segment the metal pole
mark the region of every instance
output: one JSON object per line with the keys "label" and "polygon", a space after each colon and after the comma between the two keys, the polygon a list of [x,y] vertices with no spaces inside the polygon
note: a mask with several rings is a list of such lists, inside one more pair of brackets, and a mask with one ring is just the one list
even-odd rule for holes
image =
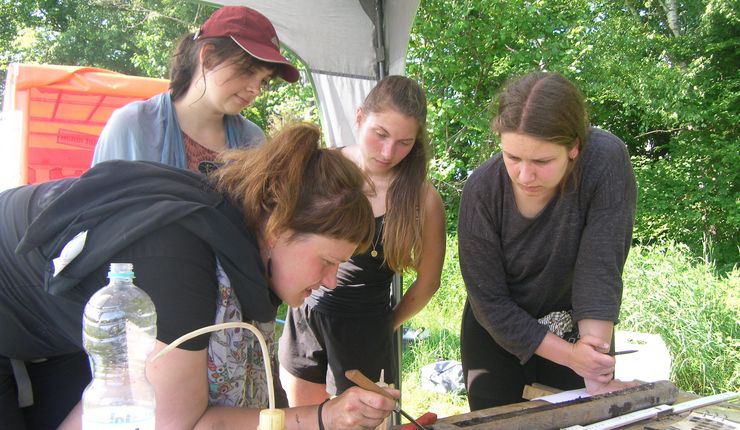
{"label": "metal pole", "polygon": [[[383,0],[375,0],[376,30],[376,54],[377,74],[378,80],[382,79],[387,75],[386,64],[385,28],[384,21],[384,13]],[[399,391],[401,390],[402,356],[402,327],[398,327],[400,328],[395,332],[393,345],[396,358],[396,368],[394,374],[394,385]],[[391,307],[395,308],[400,301],[402,296],[402,275],[397,273],[393,276],[392,285]],[[394,425],[400,425],[400,414],[396,412],[392,414],[392,420]],[[399,409],[402,404],[402,396],[398,401]]]}
{"label": "metal pole", "polygon": [[386,64],[386,57],[385,34],[384,15],[383,0],[375,0],[376,26],[376,55],[377,71],[378,81],[387,75]]}
{"label": "metal pole", "polygon": [[[396,367],[394,385],[397,389],[401,390],[401,383],[402,379],[401,375],[402,371],[402,339],[402,334],[403,328],[401,325],[394,335],[394,340],[393,344],[396,358]],[[401,300],[402,294],[402,275],[398,273],[393,275],[392,288],[392,308],[395,308]],[[400,415],[397,413],[393,413],[393,425],[400,425]],[[402,396],[398,401],[399,407],[402,407]]]}

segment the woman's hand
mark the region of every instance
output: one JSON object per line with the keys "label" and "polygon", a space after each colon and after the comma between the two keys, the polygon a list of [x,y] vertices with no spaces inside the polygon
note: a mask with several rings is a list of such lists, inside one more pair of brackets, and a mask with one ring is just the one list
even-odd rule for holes
{"label": "woman's hand", "polygon": [[590,335],[583,335],[572,347],[569,361],[567,365],[575,372],[586,380],[599,384],[606,384],[613,379],[613,374],[616,361],[613,357],[608,355],[609,348],[609,344],[604,342],[601,338]]}
{"label": "woman's hand", "polygon": [[[363,429],[374,429],[395,409],[395,402],[390,399],[379,394],[356,387],[352,387],[345,391],[339,396],[331,400],[324,405],[322,412],[322,420],[326,430]],[[389,393],[397,399],[400,395],[400,391],[394,389],[386,388]]]}

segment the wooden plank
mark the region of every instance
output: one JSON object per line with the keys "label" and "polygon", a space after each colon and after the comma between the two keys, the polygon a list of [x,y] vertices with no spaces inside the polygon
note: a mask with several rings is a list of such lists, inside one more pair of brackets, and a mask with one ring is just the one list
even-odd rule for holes
{"label": "wooden plank", "polygon": [[537,383],[533,383],[532,385],[525,385],[522,396],[523,399],[530,400],[540,397],[542,397],[558,393],[562,391],[556,388],[551,387],[546,385]]}

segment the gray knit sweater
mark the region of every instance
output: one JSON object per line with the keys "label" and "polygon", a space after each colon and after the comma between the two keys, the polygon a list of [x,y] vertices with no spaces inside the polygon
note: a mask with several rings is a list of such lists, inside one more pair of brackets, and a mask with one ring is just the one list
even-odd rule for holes
{"label": "gray knit sweater", "polygon": [[622,294],[622,272],[631,241],[636,201],[636,184],[626,147],[619,138],[603,130],[592,128],[576,167],[576,181],[571,181],[561,195],[556,196],[535,218],[529,219],[522,216],[517,209],[510,179],[507,174],[501,154],[497,154],[475,170],[466,183],[462,197],[458,224],[460,266],[468,294],[468,300],[476,318],[498,343],[525,363],[534,353],[548,331],[536,320],[553,311],[573,310],[573,320],[593,319],[617,322]]}

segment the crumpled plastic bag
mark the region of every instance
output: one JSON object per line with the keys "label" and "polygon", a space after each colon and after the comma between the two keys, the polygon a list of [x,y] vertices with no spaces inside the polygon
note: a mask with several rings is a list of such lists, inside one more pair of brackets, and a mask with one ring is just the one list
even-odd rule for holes
{"label": "crumpled plastic bag", "polygon": [[430,335],[429,331],[423,327],[415,329],[408,327],[403,327],[403,334],[402,339],[404,347],[405,346],[410,343],[414,343],[425,339],[429,337]]}
{"label": "crumpled plastic bag", "polygon": [[452,360],[444,360],[426,365],[421,369],[421,384],[424,389],[442,394],[451,393],[462,393],[465,389],[462,366],[460,362]]}

